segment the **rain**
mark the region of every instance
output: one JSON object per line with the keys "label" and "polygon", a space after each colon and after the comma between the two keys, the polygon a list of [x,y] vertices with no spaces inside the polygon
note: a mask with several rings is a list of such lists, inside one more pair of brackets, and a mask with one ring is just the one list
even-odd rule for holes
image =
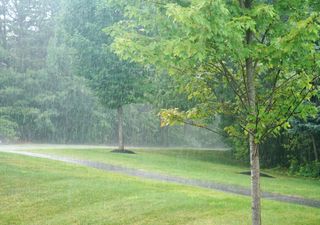
{"label": "rain", "polygon": [[213,224],[319,224],[320,191],[320,91],[319,62],[320,6],[318,1],[200,0],[0,0],[0,224]]}

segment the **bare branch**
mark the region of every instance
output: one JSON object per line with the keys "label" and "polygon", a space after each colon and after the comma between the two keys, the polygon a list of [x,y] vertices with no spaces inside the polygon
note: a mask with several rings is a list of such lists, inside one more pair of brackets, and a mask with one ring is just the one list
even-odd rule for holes
{"label": "bare branch", "polygon": [[270,23],[262,36],[262,37],[260,41],[260,43],[262,43],[263,44],[268,34],[271,29],[271,27],[273,23],[274,22]]}
{"label": "bare branch", "polygon": [[205,129],[209,131],[224,137],[226,137],[228,136],[224,133],[220,131],[215,130],[210,128],[209,127],[202,124],[198,124],[193,121],[189,121],[183,120],[185,121],[181,121],[182,123],[196,127]]}

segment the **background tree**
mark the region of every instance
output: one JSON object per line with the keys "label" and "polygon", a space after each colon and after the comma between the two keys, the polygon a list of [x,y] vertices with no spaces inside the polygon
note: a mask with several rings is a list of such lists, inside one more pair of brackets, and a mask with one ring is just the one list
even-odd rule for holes
{"label": "background tree", "polygon": [[[316,49],[315,43],[318,39],[319,31],[319,17],[317,13],[313,13],[308,1],[259,1],[249,0],[229,1],[193,0],[188,4],[172,1],[142,1],[123,2],[123,6],[127,19],[110,28],[110,33],[116,38],[113,47],[114,51],[125,59],[129,58],[145,65],[151,64],[160,69],[168,71],[171,75],[183,77],[190,85],[185,86],[185,91],[193,95],[193,97],[202,101],[195,108],[184,113],[176,109],[167,110],[162,113],[165,124],[173,124],[177,121],[188,120],[195,120],[215,116],[218,112],[234,115],[242,132],[238,133],[234,126],[227,128],[231,135],[247,135],[250,148],[251,175],[252,185],[252,224],[261,224],[260,179],[259,145],[270,135],[277,135],[281,129],[289,126],[288,120],[293,116],[299,116],[303,118],[316,112],[316,108],[309,101],[312,96],[316,94],[319,66],[319,55]],[[227,85],[232,89],[236,97],[235,101],[221,101],[215,90],[218,85]],[[121,0],[114,4],[121,4]]]}
{"label": "background tree", "polygon": [[[313,151],[313,157],[312,157],[315,161],[319,161],[319,155],[317,145],[317,141],[316,137],[318,137],[320,133],[320,124],[319,117],[315,117],[317,118],[311,118],[306,121],[307,122],[299,121],[294,121],[293,128],[292,130],[291,128],[291,132],[296,133],[298,133],[306,138],[310,140]],[[310,156],[309,159],[311,158]]]}
{"label": "background tree", "polygon": [[71,52],[55,39],[56,30],[55,25],[59,9],[59,1],[20,1],[2,0],[0,4],[0,33],[1,37],[0,50],[0,124],[0,138],[2,142],[16,141],[27,142],[87,143],[103,141],[105,134],[101,135],[109,125],[102,122],[107,118],[101,111],[95,99],[85,86],[83,79],[77,78],[72,75],[71,60],[69,56]]}
{"label": "background tree", "polygon": [[52,1],[22,0],[18,1],[8,0],[0,0],[0,7],[1,8],[0,15],[0,29],[2,52],[3,50],[6,54],[5,60],[2,61],[2,66],[13,67],[20,72],[25,72],[29,69],[41,69],[45,63],[47,51],[46,50],[47,45],[53,30],[52,28],[54,20],[53,19],[53,15],[58,11],[58,1]]}
{"label": "background tree", "polygon": [[[64,1],[63,25],[68,37],[67,41],[76,51],[75,58],[76,72],[85,77],[90,81],[90,85],[95,94],[99,97],[101,103],[108,108],[117,109],[118,119],[118,132],[119,150],[124,152],[123,127],[123,106],[128,104],[140,102],[143,98],[144,94],[144,88],[143,86],[146,73],[142,68],[133,63],[121,60],[113,53],[109,50],[108,46],[111,42],[111,38],[102,31],[103,28],[117,21],[121,18],[120,12],[116,8],[104,7],[98,4],[101,2],[98,0],[88,2],[83,0]],[[78,16],[81,11],[81,17]]]}

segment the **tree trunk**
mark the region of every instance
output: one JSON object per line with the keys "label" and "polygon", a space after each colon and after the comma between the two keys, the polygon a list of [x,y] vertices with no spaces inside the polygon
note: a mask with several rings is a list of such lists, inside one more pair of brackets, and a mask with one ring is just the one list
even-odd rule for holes
{"label": "tree trunk", "polygon": [[260,182],[260,173],[259,152],[259,146],[255,143],[253,134],[252,136],[251,134],[249,139],[250,145],[250,154],[251,174],[251,193],[252,201],[251,205],[252,209],[252,224],[255,225],[260,225],[261,223],[261,203]]}
{"label": "tree trunk", "polygon": [[319,160],[316,144],[315,139],[313,134],[311,134],[311,136],[313,147],[315,159],[316,161],[320,161]]}
{"label": "tree trunk", "polygon": [[117,110],[118,118],[118,139],[119,151],[124,151],[124,146],[123,129],[123,109],[121,105]]}
{"label": "tree trunk", "polygon": [[[261,206],[260,185],[260,173],[259,154],[259,150],[258,145],[255,140],[256,129],[251,129],[249,135],[250,154],[251,174],[251,186],[252,208],[252,225],[261,225]],[[248,94],[250,113],[255,117],[257,116],[256,107],[256,96],[254,80],[253,63],[251,57],[246,60],[247,67],[247,76]],[[254,121],[250,121],[251,123]]]}
{"label": "tree trunk", "polygon": [[[260,180],[260,174],[259,153],[259,149],[257,144],[255,140],[256,129],[251,129],[249,135],[250,154],[251,172],[251,185],[252,207],[252,225],[261,225],[261,213]],[[246,59],[246,74],[247,78],[248,96],[250,114],[257,120],[256,115],[257,117],[256,106],[256,93],[254,79],[254,74],[253,61],[251,57]],[[251,43],[252,39],[252,33],[249,29],[247,32],[247,44]],[[252,123],[255,121],[249,121]]]}
{"label": "tree trunk", "polygon": [[[252,204],[251,202],[252,208],[252,225],[261,225],[261,205],[260,182],[260,175],[259,152],[258,143],[257,145],[255,138],[258,122],[256,104],[256,98],[255,75],[255,71],[253,59],[250,55],[246,58],[245,64],[246,62],[246,70],[247,88],[248,100],[249,112],[256,121],[248,121],[251,123],[255,123],[257,127],[249,130],[250,159],[251,169],[251,190]],[[253,33],[249,28],[246,32],[245,41],[248,48],[249,48],[253,41]],[[243,6],[247,9],[251,9],[252,5],[252,0],[245,0]]]}

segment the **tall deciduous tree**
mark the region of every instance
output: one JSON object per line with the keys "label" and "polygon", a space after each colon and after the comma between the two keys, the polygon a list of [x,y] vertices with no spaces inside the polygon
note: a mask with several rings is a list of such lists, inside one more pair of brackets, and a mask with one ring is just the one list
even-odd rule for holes
{"label": "tall deciduous tree", "polygon": [[105,5],[99,0],[90,1],[82,0],[71,0],[65,1],[63,19],[64,28],[68,35],[66,40],[72,47],[76,49],[75,60],[78,74],[84,76],[90,81],[90,85],[103,104],[109,108],[116,109],[118,114],[118,132],[119,150],[124,151],[123,128],[123,105],[139,102],[143,97],[144,93],[143,86],[145,75],[146,74],[142,68],[133,63],[120,60],[108,47],[112,40],[112,38],[103,32],[103,28],[112,24],[121,18],[121,14],[119,10]]}
{"label": "tall deciduous tree", "polygon": [[[127,19],[113,26],[109,31],[115,38],[113,45],[114,51],[125,59],[130,59],[146,65],[152,64],[160,70],[165,70],[173,76],[179,76],[190,83],[184,87],[191,97],[202,101],[193,109],[183,113],[176,108],[162,112],[165,124],[170,124],[178,120],[195,120],[212,116],[221,113],[234,115],[242,133],[238,133],[234,127],[226,128],[231,135],[247,135],[250,148],[252,200],[252,224],[257,225],[261,223],[259,145],[270,135],[277,135],[281,129],[289,126],[288,119],[294,116],[305,117],[316,113],[316,108],[308,101],[316,92],[316,82],[319,78],[319,55],[315,43],[319,37],[319,14],[313,11],[309,1],[287,0],[280,1],[258,0],[240,0],[236,1],[218,0],[201,0],[179,1],[170,0],[146,1],[137,0],[128,2],[119,0],[113,3],[123,7]],[[236,100],[223,99],[217,91],[222,87],[229,87],[234,93]]]}

